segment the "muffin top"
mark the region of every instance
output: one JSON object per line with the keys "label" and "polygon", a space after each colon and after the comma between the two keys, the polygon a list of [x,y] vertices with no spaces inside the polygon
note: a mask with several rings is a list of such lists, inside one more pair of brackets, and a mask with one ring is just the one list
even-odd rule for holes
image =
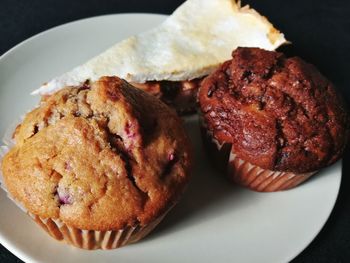
{"label": "muffin top", "polygon": [[189,143],[180,120],[173,111],[153,96],[133,87],[123,80],[115,77],[104,77],[94,83],[86,83],[80,87],[67,87],[42,100],[40,106],[27,114],[22,124],[18,126],[14,134],[16,144],[3,159],[2,168],[6,185],[12,196],[23,204],[31,213],[46,218],[60,219],[67,224],[81,229],[98,230],[120,229],[128,225],[146,225],[166,211],[175,203],[182,192],[188,180],[190,165],[190,154]]}
{"label": "muffin top", "polygon": [[213,137],[221,143],[232,143],[233,150],[238,157],[265,169],[287,171],[301,173],[314,171],[331,164],[339,159],[345,147],[349,132],[349,119],[341,99],[337,94],[332,84],[312,65],[297,57],[287,58],[281,53],[254,48],[238,48],[232,54],[232,60],[227,61],[215,72],[209,76],[202,82],[198,97],[201,111],[206,127]]}

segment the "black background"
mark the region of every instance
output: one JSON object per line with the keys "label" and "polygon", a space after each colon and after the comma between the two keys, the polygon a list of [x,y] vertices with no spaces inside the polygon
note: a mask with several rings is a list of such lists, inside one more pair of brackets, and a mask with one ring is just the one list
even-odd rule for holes
{"label": "black background", "polygon": [[[281,49],[289,55],[297,55],[314,64],[330,79],[334,82],[349,105],[350,97],[350,57],[349,53],[350,47],[350,1],[344,0],[320,0],[316,1],[310,0],[299,1],[285,0],[245,0],[242,4],[249,4],[263,15],[267,16],[272,23],[285,34],[288,40],[292,41],[293,45]],[[0,0],[0,55],[12,47],[25,39],[51,27],[82,18],[99,15],[115,13],[140,12],[169,14],[184,1],[170,0],[83,0]],[[350,200],[349,195],[350,185],[349,170],[350,162],[350,153],[348,149],[344,160],[342,184],[340,192],[336,205],[326,225],[316,238],[293,262],[350,262]],[[0,245],[0,262],[22,262],[13,255]]]}

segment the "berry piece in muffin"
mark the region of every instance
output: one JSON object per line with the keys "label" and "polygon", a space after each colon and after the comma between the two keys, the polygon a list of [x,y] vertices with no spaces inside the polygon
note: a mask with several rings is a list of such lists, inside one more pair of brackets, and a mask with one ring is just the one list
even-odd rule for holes
{"label": "berry piece in muffin", "polygon": [[205,135],[216,151],[221,167],[228,170],[229,177],[240,184],[258,191],[272,191],[288,189],[297,185],[322,168],[330,165],[340,159],[346,144],[349,132],[349,119],[341,99],[337,94],[332,83],[328,80],[312,65],[297,57],[287,58],[281,53],[255,48],[239,48],[232,53],[232,59],[226,62],[215,72],[209,76],[202,82],[199,94],[199,101]]}

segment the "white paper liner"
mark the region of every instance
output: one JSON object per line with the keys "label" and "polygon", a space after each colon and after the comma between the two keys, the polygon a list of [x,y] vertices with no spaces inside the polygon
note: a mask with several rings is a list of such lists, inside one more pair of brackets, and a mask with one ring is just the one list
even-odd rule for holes
{"label": "white paper liner", "polygon": [[[5,155],[9,150],[10,149],[6,146],[0,146],[0,164],[2,160]],[[3,173],[2,175],[2,171],[0,168],[0,187],[7,192],[7,190],[4,184]]]}
{"label": "white paper liner", "polygon": [[[14,147],[15,143],[15,141],[13,138],[13,134],[17,126],[21,123],[24,118],[24,116],[22,116],[19,118],[14,122],[7,128],[0,144],[3,143],[3,145],[0,145],[0,164],[2,163],[2,159],[11,148]],[[4,181],[2,172],[2,168],[1,170],[0,168],[0,187],[7,192],[8,192],[6,186],[4,185]],[[1,168],[1,164],[0,167]]]}
{"label": "white paper liner", "polygon": [[16,128],[23,120],[25,115],[23,115],[14,122],[7,128],[3,137],[2,140],[3,145],[0,146],[0,188],[1,188],[7,193],[7,197],[15,203],[23,212],[27,213],[27,209],[24,208],[24,206],[15,200],[8,191],[5,184],[2,172],[1,166],[2,160],[3,158],[10,149],[15,146],[15,141],[13,138],[13,134]]}

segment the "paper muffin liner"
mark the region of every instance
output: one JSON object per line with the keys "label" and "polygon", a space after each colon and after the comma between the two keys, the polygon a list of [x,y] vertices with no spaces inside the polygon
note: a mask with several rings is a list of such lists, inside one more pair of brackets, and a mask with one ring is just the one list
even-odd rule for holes
{"label": "paper muffin liner", "polygon": [[0,188],[1,188],[7,193],[7,197],[17,205],[20,209],[26,213],[27,213],[27,210],[18,202],[14,199],[8,191],[5,184],[2,172],[1,166],[2,160],[3,158],[10,149],[15,146],[15,141],[13,138],[13,134],[16,128],[21,122],[23,120],[24,116],[22,116],[19,118],[8,127],[2,139],[3,146],[2,144],[0,147]]}
{"label": "paper muffin liner", "polygon": [[205,124],[202,118],[200,118],[202,135],[204,144],[212,158],[216,167],[224,171],[227,175],[229,179],[240,185],[259,192],[270,192],[286,190],[293,188],[302,183],[318,171],[315,171],[307,173],[297,173],[278,171],[274,171],[262,168],[238,157],[233,150],[232,144],[228,143],[221,143],[213,137],[211,133],[206,129]]}
{"label": "paper muffin liner", "polygon": [[51,236],[57,240],[65,242],[79,248],[88,250],[101,249],[106,250],[118,248],[138,241],[150,233],[162,220],[170,209],[167,210],[167,211],[147,225],[141,226],[142,225],[129,226],[115,230],[101,231],[80,229],[66,224],[60,219],[43,218],[34,214],[28,213],[33,220],[39,225]]}
{"label": "paper muffin liner", "polygon": [[227,171],[229,178],[240,185],[244,186],[256,191],[263,192],[269,192],[280,191],[290,189],[295,187],[300,184],[306,180],[311,176],[317,172],[317,171],[306,173],[298,174],[298,173],[275,171],[264,169],[258,166],[252,164],[239,158],[231,151],[230,153],[228,165],[227,164],[228,171]]}
{"label": "paper muffin liner", "polygon": [[5,133],[2,139],[2,143],[0,140],[0,144],[4,144],[2,145],[0,145],[0,187],[7,192],[8,192],[6,187],[4,183],[1,166],[2,160],[3,158],[10,149],[15,146],[15,141],[13,138],[13,134],[16,128],[21,122],[23,120],[24,116],[22,116],[19,118],[8,127],[5,131]]}
{"label": "paper muffin liner", "polygon": [[[2,173],[2,169],[0,169],[0,187],[6,192],[9,199],[24,212],[27,214],[51,236],[57,240],[63,241],[76,247],[89,250],[100,249],[106,250],[109,249],[113,249],[133,243],[137,242],[151,232],[162,220],[175,204],[172,205],[168,210],[151,222],[149,224],[143,225],[138,224],[134,226],[128,226],[121,229],[105,231],[85,230],[73,227],[66,224],[61,219],[43,218],[31,213],[19,202],[12,197],[5,185]],[[23,120],[23,116],[7,129],[2,140],[4,145],[0,146],[0,164],[2,163],[2,159],[6,154],[15,144],[13,137],[13,133],[18,124]]]}
{"label": "paper muffin liner", "polygon": [[[2,159],[9,150],[10,149],[6,146],[0,146],[0,165],[2,160]],[[0,170],[0,187],[7,192],[7,190],[4,184],[4,181],[1,169]]]}

